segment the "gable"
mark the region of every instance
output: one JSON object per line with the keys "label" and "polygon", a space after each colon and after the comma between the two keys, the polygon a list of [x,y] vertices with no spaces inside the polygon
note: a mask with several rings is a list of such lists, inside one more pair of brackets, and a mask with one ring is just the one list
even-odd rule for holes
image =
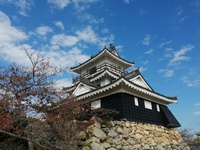
{"label": "gable", "polygon": [[96,88],[87,85],[83,83],[79,83],[79,85],[77,86],[72,94],[75,96],[78,96],[85,93],[92,91],[92,90]]}
{"label": "gable", "polygon": [[139,76],[133,77],[135,78],[130,79],[131,82],[136,84],[140,86],[149,90],[153,91],[153,90],[143,78],[140,74]]}

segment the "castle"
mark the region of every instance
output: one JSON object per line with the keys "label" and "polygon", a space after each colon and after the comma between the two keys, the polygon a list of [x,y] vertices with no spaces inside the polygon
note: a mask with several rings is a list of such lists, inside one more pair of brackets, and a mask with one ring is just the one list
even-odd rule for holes
{"label": "castle", "polygon": [[89,103],[92,109],[105,108],[110,109],[114,109],[120,113],[112,119],[119,120],[126,120],[138,122],[151,124],[160,125],[170,128],[179,127],[180,125],[177,120],[166,105],[177,102],[177,97],[172,97],[166,96],[156,92],[153,89],[147,82],[142,75],[139,69],[134,70],[129,72],[125,71],[126,70],[135,64],[120,57],[115,47],[111,43],[109,48],[105,47],[97,54],[86,61],[82,63],[77,66],[71,68],[71,71],[80,75],[75,77],[71,86],[64,88],[67,92],[72,94],[77,100],[82,101]]}

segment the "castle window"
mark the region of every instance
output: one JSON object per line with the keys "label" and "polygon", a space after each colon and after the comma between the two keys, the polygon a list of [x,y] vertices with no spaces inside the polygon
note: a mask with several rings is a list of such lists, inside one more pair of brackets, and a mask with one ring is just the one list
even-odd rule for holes
{"label": "castle window", "polygon": [[137,97],[134,97],[134,102],[135,106],[139,106],[138,99]]}
{"label": "castle window", "polygon": [[144,101],[144,105],[146,109],[151,109],[152,111],[152,103],[148,101]]}
{"label": "castle window", "polygon": [[158,112],[160,112],[160,108],[158,104],[156,106]]}
{"label": "castle window", "polygon": [[91,103],[91,110],[98,109],[96,108],[101,108],[101,100],[97,100],[92,102]]}
{"label": "castle window", "polygon": [[89,71],[90,74],[92,74],[96,72],[97,70],[96,66],[92,67]]}

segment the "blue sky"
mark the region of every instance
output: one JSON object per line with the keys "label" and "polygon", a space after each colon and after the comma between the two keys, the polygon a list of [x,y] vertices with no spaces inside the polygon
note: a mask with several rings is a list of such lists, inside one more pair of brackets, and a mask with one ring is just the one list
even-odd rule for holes
{"label": "blue sky", "polygon": [[[113,43],[116,47],[120,56],[130,61],[135,61],[135,68],[140,67],[142,74],[155,91],[168,96],[178,96],[178,103],[169,106],[172,111],[184,128],[188,128],[194,131],[200,131],[200,39],[200,0],[170,0],[166,1],[152,0],[151,1],[145,0],[0,0],[0,65],[7,65],[13,62],[19,64],[29,64],[28,60],[23,52],[23,47],[31,51],[35,51],[48,57],[55,66],[61,66],[67,68],[74,66],[88,59],[92,55],[97,54],[105,45],[109,46],[109,43]],[[70,85],[73,76],[68,69],[58,77],[57,84],[63,86]]]}

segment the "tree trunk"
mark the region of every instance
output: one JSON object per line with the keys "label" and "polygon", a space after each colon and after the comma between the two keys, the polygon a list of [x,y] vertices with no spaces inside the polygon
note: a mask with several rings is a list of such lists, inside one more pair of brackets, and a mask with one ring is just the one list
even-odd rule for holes
{"label": "tree trunk", "polygon": [[[34,150],[34,143],[33,143],[30,141],[28,141],[28,146],[29,150]],[[30,134],[28,132],[27,137],[29,139],[31,139]]]}

